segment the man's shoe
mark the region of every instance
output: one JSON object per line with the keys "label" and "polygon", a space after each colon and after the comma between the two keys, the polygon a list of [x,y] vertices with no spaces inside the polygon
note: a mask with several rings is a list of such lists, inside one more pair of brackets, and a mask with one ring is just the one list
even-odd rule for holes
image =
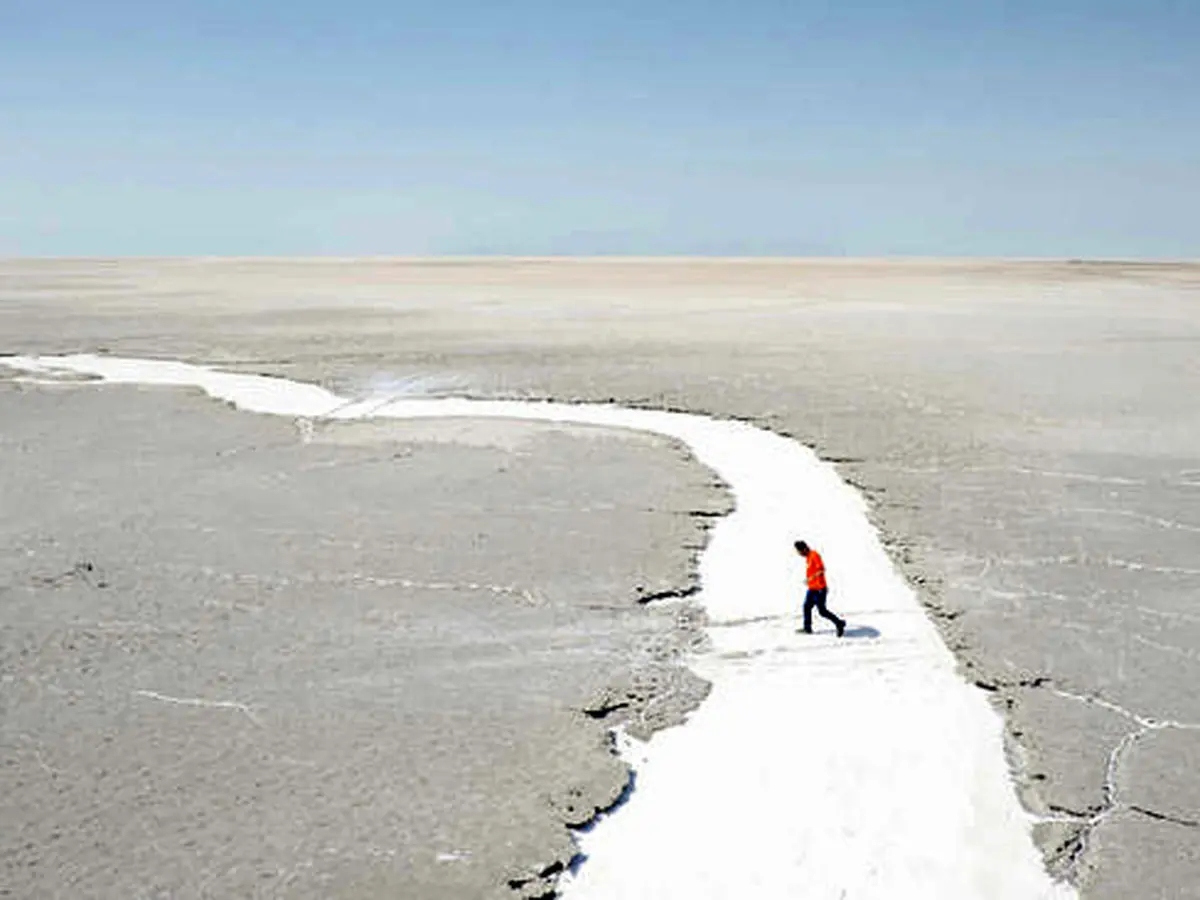
{"label": "man's shoe", "polygon": [[812,634],[811,628],[802,628],[797,629],[797,633]]}
{"label": "man's shoe", "polygon": [[839,638],[843,637],[845,630],[846,625],[845,621],[839,621],[836,627],[837,631],[837,635]]}

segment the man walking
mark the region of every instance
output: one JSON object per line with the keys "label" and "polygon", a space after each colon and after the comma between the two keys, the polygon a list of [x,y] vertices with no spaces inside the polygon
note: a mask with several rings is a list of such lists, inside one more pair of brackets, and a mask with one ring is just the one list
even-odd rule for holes
{"label": "man walking", "polygon": [[815,607],[821,616],[833,622],[839,639],[844,634],[846,622],[826,608],[828,586],[825,574],[823,559],[817,551],[809,547],[803,540],[795,542],[794,546],[798,554],[806,559],[806,577],[807,591],[803,608],[803,632],[811,634],[812,609]]}

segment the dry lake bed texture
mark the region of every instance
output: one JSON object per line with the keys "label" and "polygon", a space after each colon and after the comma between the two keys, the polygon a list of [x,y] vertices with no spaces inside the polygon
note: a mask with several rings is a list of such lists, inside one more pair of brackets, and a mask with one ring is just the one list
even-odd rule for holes
{"label": "dry lake bed texture", "polygon": [[[1,890],[15,897],[342,897],[731,896],[1188,898],[1200,888],[1200,266],[1032,262],[552,261],[78,261],[0,262],[0,470],[0,704]],[[811,536],[829,563],[832,605],[852,620],[848,639],[794,634],[799,578],[786,538]],[[169,378],[145,360],[180,360]]]}

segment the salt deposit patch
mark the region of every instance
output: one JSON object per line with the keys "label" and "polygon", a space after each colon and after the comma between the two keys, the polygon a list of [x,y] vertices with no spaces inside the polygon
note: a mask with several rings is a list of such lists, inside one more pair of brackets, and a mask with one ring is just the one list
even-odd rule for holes
{"label": "salt deposit patch", "polygon": [[[573,423],[652,432],[682,441],[732,488],[737,509],[718,523],[701,561],[702,603],[710,614],[713,652],[693,660],[695,669],[713,682],[713,693],[686,725],[660,733],[649,743],[624,745],[639,774],[631,802],[579,838],[588,862],[561,885],[566,898],[725,898],[749,896],[825,898],[1068,898],[1074,892],[1046,876],[1031,837],[1031,820],[1019,805],[1005,765],[1001,722],[982,695],[959,678],[950,655],[881,547],[860,496],[804,446],[748,424],[685,414],[602,406],[439,399],[343,398],[319,387],[259,376],[224,373],[175,362],[74,356],[1,359],[7,366],[50,379],[70,373],[117,383],[192,386],[249,411],[312,420],[471,418]],[[800,577],[790,542],[802,536],[823,552],[832,581],[831,606],[851,621],[850,638],[794,632]]]}

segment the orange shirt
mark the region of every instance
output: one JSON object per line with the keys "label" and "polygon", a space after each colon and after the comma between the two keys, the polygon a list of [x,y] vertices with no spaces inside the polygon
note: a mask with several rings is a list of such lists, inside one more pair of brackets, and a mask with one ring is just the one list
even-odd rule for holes
{"label": "orange shirt", "polygon": [[806,560],[806,574],[807,586],[809,590],[820,590],[827,589],[823,559],[818,552],[810,548]]}

